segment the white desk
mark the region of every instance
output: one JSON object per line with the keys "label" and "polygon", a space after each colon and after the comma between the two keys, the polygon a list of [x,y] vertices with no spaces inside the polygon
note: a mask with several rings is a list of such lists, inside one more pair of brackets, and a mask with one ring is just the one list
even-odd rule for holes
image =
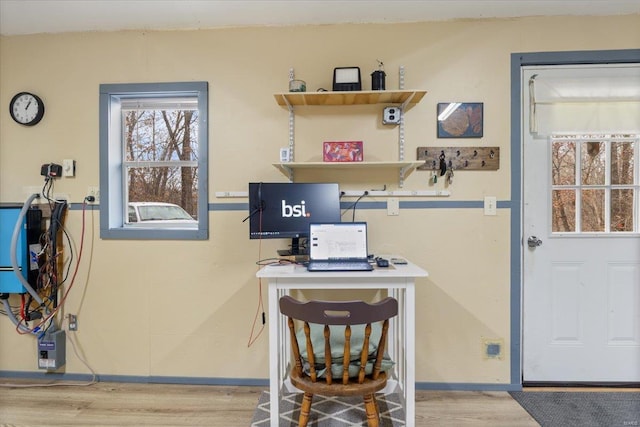
{"label": "white desk", "polygon": [[[268,280],[269,361],[270,365],[270,408],[271,426],[277,427],[279,423],[279,395],[287,375],[290,358],[289,345],[290,340],[285,317],[279,313],[279,298],[292,290],[317,289],[382,289],[387,290],[388,295],[397,299],[399,304],[399,315],[390,322],[388,347],[390,355],[396,363],[392,377],[396,383],[404,400],[407,427],[415,426],[415,278],[428,276],[428,272],[410,262],[405,265],[393,265],[389,268],[377,268],[371,272],[308,272],[306,268],[301,266],[290,267],[266,266],[259,270],[256,276]],[[393,256],[382,256],[388,259]]]}

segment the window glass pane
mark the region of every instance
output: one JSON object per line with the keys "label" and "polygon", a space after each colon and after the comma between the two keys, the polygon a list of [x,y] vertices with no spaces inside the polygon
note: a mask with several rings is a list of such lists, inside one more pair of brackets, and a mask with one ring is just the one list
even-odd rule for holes
{"label": "window glass pane", "polygon": [[191,161],[195,160],[198,147],[197,135],[198,131],[198,116],[197,111],[187,110],[138,110],[128,111],[124,110],[125,136],[125,161],[163,161],[182,160]]}
{"label": "window glass pane", "polygon": [[576,230],[575,222],[576,206],[576,195],[575,190],[552,190],[552,232],[575,232]]}
{"label": "window glass pane", "polygon": [[600,232],[604,231],[604,201],[605,189],[589,189],[581,191],[581,222],[582,224],[581,231],[586,232]]}
{"label": "window glass pane", "polygon": [[588,141],[590,142],[581,142],[581,185],[605,185],[605,166],[606,156],[605,143]]}
{"label": "window glass pane", "polygon": [[575,185],[575,166],[576,158],[574,141],[557,141],[552,143],[552,185]]}
{"label": "window glass pane", "polygon": [[611,185],[629,185],[634,183],[634,151],[635,147],[633,142],[619,142],[613,141],[611,144]]}
{"label": "window glass pane", "polygon": [[630,232],[634,230],[633,217],[634,193],[634,189],[611,189],[611,225],[610,227],[612,232]]}
{"label": "window glass pane", "polygon": [[[198,190],[197,167],[184,166],[180,167],[127,167],[128,185],[128,202],[161,202],[174,204],[185,210],[193,219],[197,219],[198,209]],[[168,211],[168,208],[161,208]],[[165,216],[170,214],[166,212]]]}

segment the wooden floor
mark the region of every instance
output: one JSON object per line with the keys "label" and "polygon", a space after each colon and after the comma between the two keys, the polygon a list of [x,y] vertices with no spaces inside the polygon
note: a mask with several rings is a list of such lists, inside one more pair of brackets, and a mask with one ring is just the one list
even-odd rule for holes
{"label": "wooden floor", "polygon": [[[266,387],[248,387],[113,383],[99,383],[89,386],[69,386],[18,388],[0,388],[0,427],[63,426],[179,426],[222,427],[249,426],[260,395]],[[513,427],[538,425],[506,392],[416,391],[416,426],[505,426]],[[0,384],[29,384],[29,382],[0,379]]]}

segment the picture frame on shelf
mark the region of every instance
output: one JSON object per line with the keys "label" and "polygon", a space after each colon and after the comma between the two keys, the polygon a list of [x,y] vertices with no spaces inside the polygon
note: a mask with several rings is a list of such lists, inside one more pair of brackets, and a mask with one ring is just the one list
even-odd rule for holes
{"label": "picture frame on shelf", "polygon": [[363,141],[327,141],[323,143],[323,162],[361,162],[364,160],[363,151]]}
{"label": "picture frame on shelf", "polygon": [[437,103],[437,138],[483,138],[483,102],[447,102],[447,103]]}

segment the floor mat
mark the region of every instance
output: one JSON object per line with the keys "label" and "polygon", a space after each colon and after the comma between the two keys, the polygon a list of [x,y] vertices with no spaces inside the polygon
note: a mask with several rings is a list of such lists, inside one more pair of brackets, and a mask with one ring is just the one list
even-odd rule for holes
{"label": "floor mat", "polygon": [[[308,427],[333,427],[366,426],[366,414],[362,397],[328,397],[316,395],[313,400]],[[381,415],[380,427],[398,427],[405,426],[404,420],[405,415],[399,394],[376,395]],[[280,401],[280,423],[278,427],[290,427],[297,426],[300,408],[303,395],[300,393],[288,394],[283,395]],[[269,392],[263,392],[259,400],[252,422],[251,427],[265,427],[270,426],[269,421],[270,411]]]}
{"label": "floor mat", "polygon": [[522,392],[510,392],[510,394],[542,427],[571,426],[607,427],[618,426],[640,426],[640,392],[550,392],[524,391]]}

